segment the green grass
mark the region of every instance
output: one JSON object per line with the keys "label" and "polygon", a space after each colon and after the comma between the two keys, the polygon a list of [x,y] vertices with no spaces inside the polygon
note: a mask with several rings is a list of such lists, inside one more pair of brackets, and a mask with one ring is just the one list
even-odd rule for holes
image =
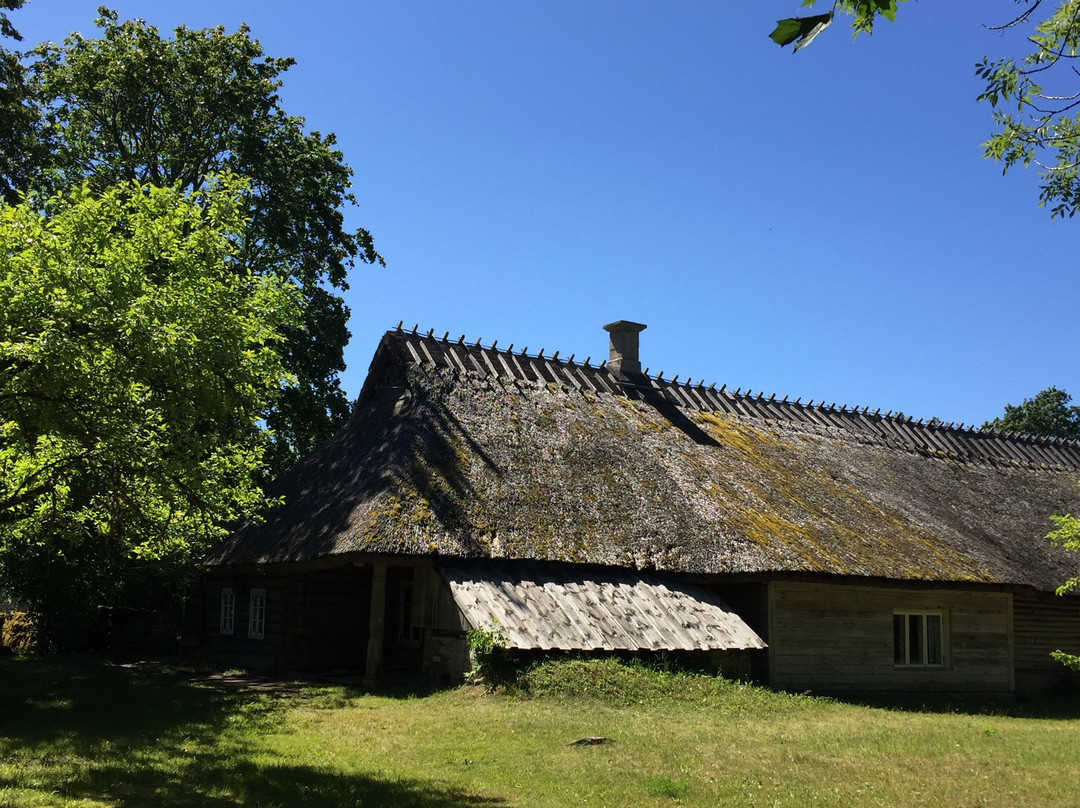
{"label": "green grass", "polygon": [[334,806],[617,806],[985,806],[1077,806],[1080,777],[1080,699],[1002,706],[871,707],[785,694],[702,676],[662,672],[613,662],[553,662],[536,667],[514,691],[491,694],[472,687],[431,693],[378,693],[301,684],[268,694],[201,679],[181,670],[117,668],[89,659],[0,659],[0,806]]}

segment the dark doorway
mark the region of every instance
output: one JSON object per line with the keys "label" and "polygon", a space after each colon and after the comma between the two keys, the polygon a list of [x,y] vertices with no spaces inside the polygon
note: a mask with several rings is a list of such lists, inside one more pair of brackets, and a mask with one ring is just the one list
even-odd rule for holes
{"label": "dark doorway", "polygon": [[384,644],[384,669],[390,671],[419,670],[421,666],[421,629],[418,625],[415,598],[414,569],[410,567],[398,567],[390,566],[387,570],[386,597],[386,614]]}

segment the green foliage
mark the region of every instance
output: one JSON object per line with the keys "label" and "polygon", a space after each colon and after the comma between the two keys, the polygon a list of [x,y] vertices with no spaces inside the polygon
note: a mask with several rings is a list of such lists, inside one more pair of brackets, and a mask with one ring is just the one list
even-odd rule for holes
{"label": "green foliage", "polygon": [[1051,657],[1071,670],[1080,672],[1080,655],[1069,654],[1060,650],[1056,650],[1050,654]]}
{"label": "green foliage", "polygon": [[[1046,536],[1055,544],[1071,552],[1080,552],[1080,518],[1067,514],[1056,514],[1051,517],[1058,527]],[[1073,654],[1060,650],[1052,652],[1051,656],[1056,660],[1072,670],[1080,671],[1080,655]],[[1080,575],[1071,578],[1064,582],[1057,590],[1057,595],[1065,595],[1080,590]]]}
{"label": "green foliage", "polygon": [[984,145],[985,155],[1003,163],[1003,172],[1016,165],[1027,166],[1036,163],[1041,179],[1040,205],[1050,205],[1052,217],[1074,215],[1080,202],[1080,118],[1077,109],[1075,59],[1080,53],[1080,0],[1065,0],[1047,17],[1030,29],[1030,16],[1039,3],[1033,5],[1018,17],[996,30],[1025,29],[1025,43],[1030,50],[1018,60],[1011,58],[993,60],[985,57],[977,64],[976,75],[986,82],[978,100],[990,103],[998,130]]}
{"label": "green foliage", "polygon": [[[832,9],[828,13],[783,19],[778,21],[776,29],[770,34],[770,38],[782,47],[793,43],[795,52],[807,45],[832,22],[837,10],[851,17],[851,27],[856,36],[861,33],[871,34],[878,15],[890,21],[895,21],[898,0],[834,0]],[[818,0],[802,0],[801,7],[814,6]]]}
{"label": "green foliage", "polygon": [[[14,27],[7,15],[4,11],[0,11],[0,36],[13,38],[21,41],[22,37]],[[6,11],[11,10],[16,10],[25,5],[25,0],[0,0],[0,8]]]}
{"label": "green foliage", "polygon": [[[1041,0],[1016,0],[1027,6],[1016,18],[989,29],[1003,35],[1023,35],[1023,56],[994,59],[985,56],[976,64],[976,76],[984,81],[984,88],[977,98],[990,104],[996,132],[983,144],[985,156],[1002,163],[1003,173],[1015,166],[1038,166],[1041,182],[1039,205],[1050,207],[1052,217],[1074,216],[1080,206],[1080,96],[1077,91],[1076,59],[1080,56],[1080,0],[1063,0],[1042,20],[1033,20],[1033,13],[1042,6]],[[830,24],[837,10],[851,16],[854,33],[871,33],[877,16],[893,21],[897,11],[897,0],[837,0],[828,14],[781,19],[770,37],[781,46],[794,43],[795,51],[807,45]],[[817,0],[803,0],[802,6],[813,6]]]}
{"label": "green foliage", "polygon": [[472,654],[479,657],[489,655],[499,648],[506,647],[506,637],[498,626],[498,621],[493,619],[491,628],[482,627],[466,630],[466,642],[469,649]]}
{"label": "green foliage", "polygon": [[[18,189],[24,185],[35,164],[45,155],[39,136],[38,115],[31,101],[25,68],[16,53],[0,46],[0,202],[15,203]],[[21,37],[4,12],[0,10],[0,37],[7,37],[20,41]],[[0,9],[15,10],[24,5],[25,0],[0,0]]]}
{"label": "green foliage", "polygon": [[0,587],[45,617],[46,628],[56,628],[72,611],[114,601],[133,566],[183,566],[226,532],[226,525],[268,505],[260,485],[267,443],[263,416],[280,389],[291,381],[277,349],[285,330],[299,323],[298,292],[289,282],[248,272],[236,255],[246,207],[245,183],[226,175],[193,194],[127,182],[98,195],[88,185],[44,199],[36,198],[0,210]]}
{"label": "green foliage", "polygon": [[1021,405],[1006,405],[1004,416],[986,422],[982,425],[982,429],[993,429],[1047,437],[1055,437],[1073,440],[1080,440],[1080,406],[1069,406],[1072,397],[1064,391],[1051,387],[1040,392],[1031,399],[1025,399]]}
{"label": "green foliage", "polygon": [[94,193],[130,181],[194,192],[203,189],[214,173],[231,172],[250,180],[242,198],[247,224],[233,233],[236,248],[231,261],[241,275],[257,274],[290,282],[300,290],[303,317],[287,327],[287,338],[277,348],[297,384],[284,387],[265,417],[274,437],[267,459],[280,471],[332,434],[348,415],[349,407],[337,375],[344,368],[343,349],[348,340],[348,311],[336,290],[347,289],[346,273],[355,260],[382,262],[367,231],[345,229],[341,209],[356,202],[349,189],[352,173],[331,135],[305,131],[305,119],[285,114],[277,93],[291,59],[266,57],[245,26],[230,35],[221,27],[199,30],[178,27],[170,40],[141,20],[119,22],[116,13],[102,6],[96,23],[102,34],[96,40],[73,34],[59,44],[44,43],[34,50],[28,85],[40,124],[35,170],[19,188],[49,194],[86,183]]}
{"label": "green foliage", "polygon": [[833,16],[831,12],[827,14],[779,20],[776,29],[770,34],[770,38],[781,46],[794,42],[794,52],[808,45],[826,28],[833,22]]}
{"label": "green foliage", "polygon": [[513,677],[516,668],[513,656],[506,647],[507,639],[499,627],[497,619],[493,619],[491,628],[482,626],[466,630],[466,640],[472,663],[472,668],[467,678],[471,681],[484,683],[491,689]]}
{"label": "green foliage", "polygon": [[625,660],[612,655],[596,656],[571,655],[567,657],[552,657],[535,662],[520,673],[515,683],[516,689],[532,697],[558,699],[586,699],[613,706],[683,703],[728,713],[763,715],[776,710],[790,710],[797,705],[810,704],[813,700],[801,695],[775,693],[756,686],[707,674],[673,668],[663,657],[650,663],[636,658]]}
{"label": "green foliage", "polygon": [[[1046,536],[1054,543],[1072,552],[1080,552],[1080,519],[1071,515],[1056,514],[1051,517],[1058,528]],[[1080,671],[1080,656],[1058,650],[1050,654],[1054,659],[1073,670]],[[1063,583],[1057,590],[1057,595],[1065,595],[1080,590],[1080,576],[1074,576]]]}

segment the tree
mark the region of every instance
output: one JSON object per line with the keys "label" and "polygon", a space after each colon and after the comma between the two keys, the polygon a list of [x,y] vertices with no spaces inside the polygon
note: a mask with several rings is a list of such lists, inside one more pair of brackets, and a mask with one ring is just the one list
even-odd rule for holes
{"label": "tree", "polygon": [[86,184],[94,193],[131,180],[191,192],[206,188],[207,178],[218,172],[232,172],[250,180],[244,199],[248,225],[237,232],[236,270],[291,281],[301,292],[303,317],[280,346],[285,364],[299,383],[282,389],[272,409],[264,415],[274,437],[268,458],[276,471],[284,468],[333,433],[349,414],[349,403],[338,382],[348,337],[348,311],[337,291],[347,289],[346,273],[356,260],[382,263],[367,230],[346,230],[341,208],[356,201],[349,189],[352,172],[336,148],[334,136],[304,131],[305,119],[285,114],[277,94],[282,75],[294,61],[267,57],[245,26],[229,35],[221,27],[202,30],[177,29],[169,40],[141,20],[118,22],[116,13],[101,7],[96,22],[102,33],[98,40],[72,34],[60,45],[42,44],[34,52],[28,85],[41,116],[40,142],[48,151],[22,189],[48,194]]}
{"label": "tree", "polygon": [[34,199],[0,209],[0,590],[30,606],[54,637],[92,606],[114,602],[132,581],[132,567],[145,571],[184,564],[225,533],[228,525],[269,504],[260,485],[268,439],[261,416],[290,379],[278,350],[284,332],[300,323],[300,296],[293,284],[245,269],[239,252],[248,202],[247,185],[233,176],[209,177],[197,193],[126,183],[98,194],[86,184],[44,200]]}
{"label": "tree", "polygon": [[[1043,0],[1016,0],[1028,7],[1013,19],[990,29],[1002,33],[1024,31],[1026,53],[1017,59],[1010,57],[993,60],[984,56],[976,65],[976,75],[986,83],[977,100],[989,103],[996,132],[983,144],[985,156],[1002,163],[1004,172],[1015,166],[1037,165],[1041,181],[1039,204],[1050,207],[1052,217],[1074,216],[1080,206],[1080,85],[1073,62],[1080,54],[1080,0],[1062,0],[1053,11],[1036,20]],[[871,32],[876,18],[896,19],[898,0],[838,0],[829,13],[780,20],[770,37],[781,46],[794,43],[795,51],[806,46],[833,22],[837,10],[850,16],[855,34]],[[804,0],[803,5],[813,5],[816,0]]]}
{"label": "tree", "polygon": [[[25,69],[16,53],[0,47],[0,202],[14,203],[17,199],[18,188],[24,185],[31,168],[42,155],[42,146],[37,129],[38,115],[30,102]],[[7,37],[18,41],[22,39],[4,11],[0,11],[0,37]],[[0,0],[0,9],[15,10],[24,5],[25,0]]]}
{"label": "tree", "polygon": [[1004,415],[984,423],[981,429],[993,429],[1049,437],[1055,437],[1073,440],[1080,440],[1080,406],[1069,406],[1072,397],[1064,391],[1051,387],[1040,392],[1033,398],[1024,400],[1022,404],[1015,406],[1006,404]]}
{"label": "tree", "polygon": [[[1080,518],[1069,515],[1055,514],[1050,517],[1057,525],[1057,529],[1048,534],[1047,538],[1056,544],[1071,552],[1080,552]],[[1080,655],[1070,654],[1060,650],[1056,650],[1050,654],[1054,659],[1075,671],[1080,671]],[[1058,595],[1063,595],[1080,590],[1080,574],[1069,579],[1056,590]]]}

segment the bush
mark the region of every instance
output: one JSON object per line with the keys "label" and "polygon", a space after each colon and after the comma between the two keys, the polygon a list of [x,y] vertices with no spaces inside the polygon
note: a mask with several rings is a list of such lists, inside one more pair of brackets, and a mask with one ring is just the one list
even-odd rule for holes
{"label": "bush", "polygon": [[15,653],[22,655],[35,653],[38,647],[37,628],[31,617],[26,612],[10,612],[0,614],[0,636],[3,645]]}
{"label": "bush", "polygon": [[467,630],[466,641],[469,649],[472,668],[465,679],[471,683],[482,683],[490,690],[495,690],[498,686],[512,684],[520,673],[521,661],[515,651],[506,647],[506,637],[498,626],[498,622],[494,621],[490,628],[483,627]]}

